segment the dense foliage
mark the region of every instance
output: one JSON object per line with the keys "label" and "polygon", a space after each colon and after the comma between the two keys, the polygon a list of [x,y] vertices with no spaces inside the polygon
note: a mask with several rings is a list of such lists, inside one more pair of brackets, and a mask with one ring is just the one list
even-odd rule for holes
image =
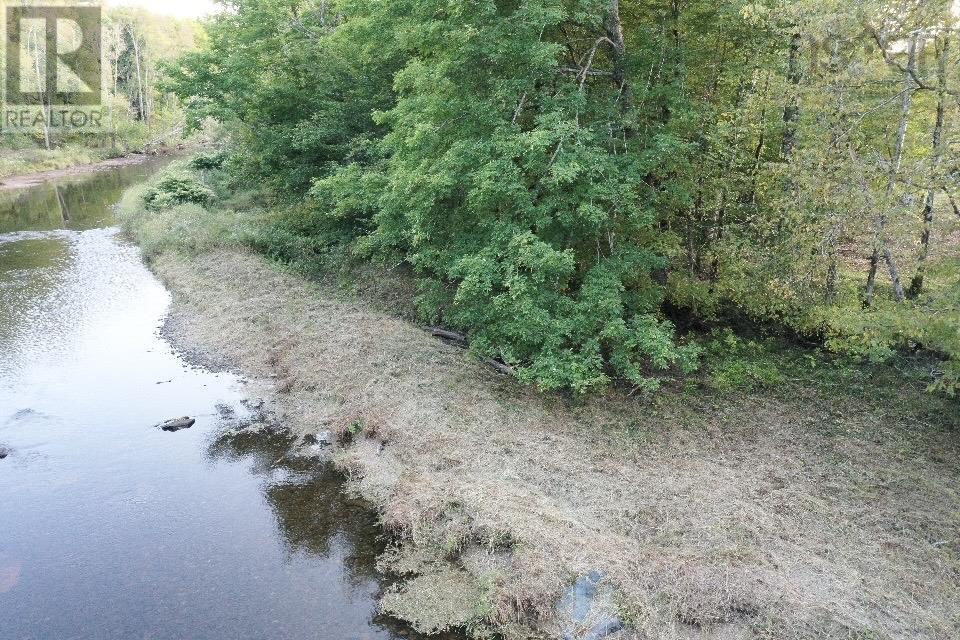
{"label": "dense foliage", "polygon": [[[465,330],[477,355],[500,360],[542,387],[588,390],[615,378],[653,389],[665,374],[694,367],[700,349],[677,337],[672,322],[682,317],[714,322],[746,317],[820,339],[831,349],[879,360],[904,347],[921,346],[951,358],[960,355],[960,287],[956,140],[951,128],[958,111],[957,17],[950,1],[674,0],[667,2],[600,0],[232,0],[209,27],[209,43],[171,68],[172,88],[186,101],[194,125],[213,117],[230,131],[231,155],[224,165],[237,176],[268,184],[280,198],[305,200],[307,209],[278,223],[285,248],[322,254],[325,246],[346,245],[360,258],[401,260],[413,268],[420,282],[420,306],[425,319]],[[933,371],[938,386],[952,390],[951,361]]]}

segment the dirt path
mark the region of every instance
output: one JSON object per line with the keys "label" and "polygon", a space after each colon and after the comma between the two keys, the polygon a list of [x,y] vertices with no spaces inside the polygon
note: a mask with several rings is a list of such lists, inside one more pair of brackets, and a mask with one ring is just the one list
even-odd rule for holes
{"label": "dirt path", "polygon": [[960,459],[957,435],[933,408],[928,416],[831,390],[799,387],[778,395],[665,392],[647,401],[611,394],[575,404],[521,387],[410,324],[275,269],[258,256],[236,251],[220,251],[195,258],[163,253],[153,266],[175,295],[168,328],[182,345],[218,355],[266,385],[282,421],[304,434],[330,428],[341,437],[336,461],[359,493],[375,504],[401,544],[381,563],[406,577],[399,589],[384,596],[384,608],[427,632],[455,625],[497,630],[506,638],[559,637],[568,626],[556,604],[577,577],[598,571],[606,596],[599,615],[615,614],[629,625],[617,638],[823,638],[827,637],[948,638],[960,633]]}
{"label": "dirt path", "polygon": [[0,191],[18,190],[33,187],[48,182],[76,176],[80,176],[120,167],[136,165],[146,162],[156,156],[145,154],[130,154],[125,156],[95,163],[82,165],[18,176],[13,176],[0,179]]}

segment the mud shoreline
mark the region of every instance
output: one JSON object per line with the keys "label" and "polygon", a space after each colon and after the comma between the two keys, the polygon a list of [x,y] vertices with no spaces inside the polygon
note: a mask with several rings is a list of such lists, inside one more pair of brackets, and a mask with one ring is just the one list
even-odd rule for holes
{"label": "mud shoreline", "polygon": [[140,165],[166,153],[160,154],[132,153],[116,158],[109,159],[99,162],[34,173],[8,177],[0,179],[0,192],[30,188],[48,182],[110,170],[122,167]]}

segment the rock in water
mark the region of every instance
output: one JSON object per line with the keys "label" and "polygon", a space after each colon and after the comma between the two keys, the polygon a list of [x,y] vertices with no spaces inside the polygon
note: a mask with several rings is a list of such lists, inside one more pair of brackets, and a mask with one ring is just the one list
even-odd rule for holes
{"label": "rock in water", "polygon": [[329,430],[325,430],[315,434],[306,434],[302,439],[302,444],[311,446],[315,445],[319,445],[320,447],[333,445],[335,441],[332,432]]}
{"label": "rock in water", "polygon": [[0,459],[2,459],[6,458],[10,454],[10,450],[2,446],[0,446]]}
{"label": "rock in water", "polygon": [[174,432],[191,427],[195,424],[196,420],[189,417],[186,416],[168,420],[161,423],[156,426],[165,431]]}
{"label": "rock in water", "polygon": [[592,571],[588,574],[580,577],[572,587],[565,593],[558,606],[561,616],[567,620],[567,628],[562,637],[566,640],[602,640],[624,628],[624,622],[613,613],[615,609],[611,592],[600,587],[605,576],[600,571]]}

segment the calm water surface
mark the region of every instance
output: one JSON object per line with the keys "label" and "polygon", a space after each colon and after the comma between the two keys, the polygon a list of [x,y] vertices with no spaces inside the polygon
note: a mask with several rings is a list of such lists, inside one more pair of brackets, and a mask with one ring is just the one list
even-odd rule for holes
{"label": "calm water surface", "polygon": [[[338,478],[327,469],[276,462],[292,444],[284,437],[231,437],[232,429],[257,419],[245,408],[243,380],[188,366],[158,334],[170,296],[142,264],[136,248],[117,235],[110,209],[124,189],[158,169],[157,164],[126,168],[20,192],[0,193],[0,445],[12,451],[0,464],[0,639],[331,639],[416,637],[375,613],[375,598],[382,586],[373,564],[380,547],[373,515],[344,496]],[[152,427],[160,421],[183,415],[197,417],[194,428],[170,434]]]}

